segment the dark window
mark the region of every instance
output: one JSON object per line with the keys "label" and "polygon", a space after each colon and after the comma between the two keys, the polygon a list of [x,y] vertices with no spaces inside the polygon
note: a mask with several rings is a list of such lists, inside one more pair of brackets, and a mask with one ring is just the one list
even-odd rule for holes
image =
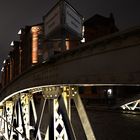
{"label": "dark window", "polygon": [[84,92],[84,87],[80,86],[79,89],[79,94],[83,94]]}
{"label": "dark window", "polygon": [[93,86],[91,88],[92,93],[95,94],[97,93],[97,87]]}

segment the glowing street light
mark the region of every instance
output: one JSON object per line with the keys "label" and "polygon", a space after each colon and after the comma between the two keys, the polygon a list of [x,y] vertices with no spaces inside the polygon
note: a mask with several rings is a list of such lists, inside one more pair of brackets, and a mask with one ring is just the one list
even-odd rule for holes
{"label": "glowing street light", "polygon": [[4,60],[3,63],[4,65],[6,62],[6,60]]}
{"label": "glowing street light", "polygon": [[107,92],[108,97],[111,97],[113,94],[113,90],[112,89],[108,89]]}
{"label": "glowing street light", "polygon": [[1,72],[3,72],[4,71],[4,67],[2,67]]}
{"label": "glowing street light", "polygon": [[22,34],[22,30],[21,29],[18,31],[18,35],[21,35]]}
{"label": "glowing street light", "polygon": [[10,46],[14,46],[14,41],[12,41],[10,45]]}

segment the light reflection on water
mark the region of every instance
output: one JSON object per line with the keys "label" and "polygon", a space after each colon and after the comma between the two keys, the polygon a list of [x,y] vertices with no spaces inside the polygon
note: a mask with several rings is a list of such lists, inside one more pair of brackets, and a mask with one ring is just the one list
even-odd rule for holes
{"label": "light reflection on water", "polygon": [[[90,122],[96,136],[96,139],[99,140],[135,140],[140,138],[140,124],[140,112],[134,111],[126,111],[112,110],[96,108],[89,107],[91,108],[86,108],[86,109],[88,116]],[[73,115],[74,115],[72,119],[74,123],[74,129],[78,130],[77,131],[78,138],[84,140],[82,130],[79,128],[83,127],[79,125],[77,120],[78,120],[77,116],[76,115],[76,110],[73,110]]]}
{"label": "light reflection on water", "polygon": [[139,120],[140,120],[140,112],[134,111],[122,111],[122,117],[125,118],[132,120],[136,120],[134,121]]}

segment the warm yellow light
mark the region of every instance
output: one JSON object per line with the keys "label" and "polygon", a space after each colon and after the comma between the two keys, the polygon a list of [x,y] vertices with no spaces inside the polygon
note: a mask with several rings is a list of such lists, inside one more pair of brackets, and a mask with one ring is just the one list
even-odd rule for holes
{"label": "warm yellow light", "polygon": [[41,30],[39,26],[35,26],[31,28],[32,36],[32,62],[33,64],[38,62],[38,37],[40,30]]}
{"label": "warm yellow light", "polygon": [[68,37],[65,42],[66,48],[66,50],[69,50],[70,48],[70,43]]}

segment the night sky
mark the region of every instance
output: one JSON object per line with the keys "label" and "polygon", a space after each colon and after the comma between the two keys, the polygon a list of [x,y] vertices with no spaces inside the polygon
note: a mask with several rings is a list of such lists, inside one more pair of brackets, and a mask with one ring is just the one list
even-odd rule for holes
{"label": "night sky", "polygon": [[[0,69],[1,69],[3,61],[7,56],[9,51],[11,41],[14,40],[18,40],[18,36],[17,33],[21,27],[28,25],[36,24],[42,22],[42,16],[44,16],[58,0],[3,0],[5,1],[1,1],[0,6]],[[140,26],[140,1],[138,0],[69,0],[69,1],[79,12],[86,19],[98,13],[104,16],[108,16],[112,12],[115,18],[116,24],[120,30],[135,26]]]}

